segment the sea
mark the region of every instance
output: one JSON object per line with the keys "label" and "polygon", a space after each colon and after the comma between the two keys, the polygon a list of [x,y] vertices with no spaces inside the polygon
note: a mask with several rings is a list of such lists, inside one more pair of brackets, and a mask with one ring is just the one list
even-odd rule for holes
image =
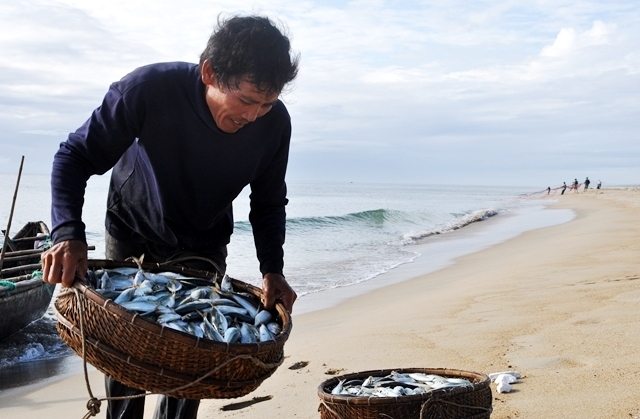
{"label": "sea", "polygon": [[[361,284],[385,285],[385,278],[393,278],[389,274],[411,265],[427,262],[434,269],[445,266],[458,256],[476,251],[529,230],[569,221],[574,215],[570,210],[551,210],[546,207],[554,199],[546,192],[524,187],[455,185],[393,184],[346,182],[288,182],[287,231],[285,247],[285,273],[287,280],[299,296],[294,313],[308,301],[318,300],[317,295],[344,295],[343,290],[354,290]],[[78,366],[78,358],[59,338],[55,329],[55,312],[52,304],[45,316],[4,341],[0,342],[0,392],[68,373]],[[48,176],[31,174],[16,175],[0,173],[0,226],[3,231],[10,225],[10,237],[28,221],[43,221],[50,226],[50,192]],[[247,187],[234,202],[235,228],[229,248],[227,272],[231,277],[259,286],[261,282],[249,220],[249,191]],[[109,174],[91,178],[87,186],[83,216],[86,227],[88,244],[96,248],[88,253],[91,259],[104,259],[104,215]],[[459,234],[479,223],[487,223],[482,233],[469,242],[469,235]],[[332,302],[322,297],[323,304],[330,306]]]}

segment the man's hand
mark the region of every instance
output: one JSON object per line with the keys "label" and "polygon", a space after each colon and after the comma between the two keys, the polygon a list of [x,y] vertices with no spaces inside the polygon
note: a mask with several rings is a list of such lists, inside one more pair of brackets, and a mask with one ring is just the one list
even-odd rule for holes
{"label": "man's hand", "polygon": [[262,288],[264,295],[264,302],[266,310],[271,310],[275,305],[276,301],[281,301],[286,309],[290,312],[297,297],[297,295],[293,289],[288,284],[283,275],[274,273],[268,273],[264,275]]}
{"label": "man's hand", "polygon": [[87,244],[79,240],[70,240],[58,243],[43,253],[41,257],[42,261],[43,281],[54,284],[59,283],[66,287],[70,287],[72,284],[76,275],[83,279],[88,269]]}

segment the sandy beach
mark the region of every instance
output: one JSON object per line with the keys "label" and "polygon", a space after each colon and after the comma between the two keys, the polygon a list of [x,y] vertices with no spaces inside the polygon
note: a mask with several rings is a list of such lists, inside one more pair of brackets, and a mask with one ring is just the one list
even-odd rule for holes
{"label": "sandy beach", "polygon": [[[510,393],[497,393],[493,384],[493,418],[640,418],[640,356],[640,256],[640,188],[592,190],[552,195],[550,208],[572,209],[576,215],[572,221],[551,227],[536,229],[478,252],[457,259],[453,265],[353,297],[332,308],[293,315],[293,332],[285,347],[286,362],[254,392],[239,399],[202,401],[199,418],[319,418],[317,386],[335,374],[400,367],[448,368],[487,373],[514,369],[523,375]],[[56,418],[83,418],[89,397],[83,373],[0,394],[0,414],[4,419],[41,417]],[[89,375],[94,396],[104,397],[102,375],[91,368]],[[151,418],[156,397],[149,396],[146,417]],[[97,417],[105,417],[106,402]]]}

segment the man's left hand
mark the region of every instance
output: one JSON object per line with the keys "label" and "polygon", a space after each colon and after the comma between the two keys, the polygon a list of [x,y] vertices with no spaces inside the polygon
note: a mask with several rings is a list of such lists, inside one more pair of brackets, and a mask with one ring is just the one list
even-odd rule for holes
{"label": "man's left hand", "polygon": [[263,280],[262,288],[264,296],[264,304],[266,309],[270,310],[274,308],[276,301],[281,301],[286,309],[290,312],[292,312],[292,308],[297,296],[294,290],[288,284],[283,275],[275,273],[268,273],[264,275]]}

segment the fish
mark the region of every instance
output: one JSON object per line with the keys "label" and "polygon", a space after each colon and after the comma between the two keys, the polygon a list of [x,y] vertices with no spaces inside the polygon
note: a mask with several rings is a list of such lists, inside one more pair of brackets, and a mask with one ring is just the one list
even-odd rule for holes
{"label": "fish", "polygon": [[233,293],[234,289],[233,290],[233,285],[230,277],[226,274],[225,274],[222,279],[220,285],[221,290],[228,293]]}
{"label": "fish", "polygon": [[255,317],[254,326],[257,326],[269,323],[273,319],[273,315],[268,311],[266,310],[262,310],[256,314]]}
{"label": "fish", "polygon": [[212,316],[212,323],[221,334],[224,334],[229,326],[229,323],[226,317],[216,308],[212,306],[211,318]]}
{"label": "fish", "polygon": [[157,308],[157,304],[151,302],[145,301],[138,301],[135,300],[119,304],[126,309],[142,313],[147,313],[152,312]]}
{"label": "fish", "polygon": [[266,325],[268,329],[272,334],[276,336],[280,334],[282,331],[282,327],[276,322],[271,322]]}
{"label": "fish", "polygon": [[185,314],[189,312],[203,309],[212,306],[208,302],[199,300],[177,305],[174,309],[177,313],[181,314]]}
{"label": "fish", "polygon": [[224,337],[209,320],[208,317],[205,316],[202,323],[202,327],[204,334],[208,339],[213,340],[220,342],[224,342]]}
{"label": "fish", "polygon": [[135,295],[136,288],[128,288],[120,293],[113,301],[117,304],[121,305],[126,302],[132,301]]}
{"label": "fish", "polygon": [[343,385],[345,381],[345,379],[341,379],[343,380],[339,380],[338,384],[331,390],[331,394],[335,395],[339,395],[342,394],[343,390]]}
{"label": "fish", "polygon": [[182,289],[182,283],[175,279],[170,279],[165,285],[165,289],[172,293],[173,294],[175,294]]}
{"label": "fish", "polygon": [[271,332],[268,329],[265,324],[261,324],[259,328],[259,338],[260,342],[264,342],[272,340],[276,339],[275,338]]}
{"label": "fish", "polygon": [[243,343],[253,343],[257,342],[258,338],[259,335],[256,335],[255,331],[251,329],[249,325],[246,323],[242,323],[240,327],[241,337],[240,342]]}
{"label": "fish", "polygon": [[253,304],[252,304],[250,300],[238,294],[232,294],[231,297],[239,304],[248,311],[249,315],[253,317],[257,316],[258,310],[258,306]]}
{"label": "fish", "polygon": [[162,326],[165,327],[180,331],[186,333],[191,334],[189,329],[187,327],[186,323],[184,324],[177,322],[171,322],[167,323],[163,323]]}
{"label": "fish", "polygon": [[224,335],[224,341],[228,343],[233,343],[240,342],[241,338],[241,331],[236,327],[228,327],[225,332]]}
{"label": "fish", "polygon": [[405,374],[394,371],[385,376],[370,376],[363,380],[357,379],[346,381],[342,380],[338,385],[331,389],[331,393],[333,394],[357,397],[397,397],[420,394],[424,394],[439,389],[473,385],[471,381],[461,378],[446,377],[432,374],[412,373]]}
{"label": "fish", "polygon": [[115,290],[115,288],[113,285],[107,272],[104,272],[100,279],[100,288],[104,290]]}
{"label": "fish", "polygon": [[189,333],[199,338],[203,338],[205,337],[205,333],[202,327],[201,327],[197,324],[193,322],[189,322],[187,325],[187,329]]}
{"label": "fish", "polygon": [[177,320],[182,319],[182,316],[179,314],[174,312],[172,313],[168,313],[160,315],[156,320],[157,323],[164,324],[173,322]]}
{"label": "fish", "polygon": [[164,327],[180,331],[199,338],[223,342],[248,344],[273,340],[282,333],[282,327],[274,313],[260,309],[260,301],[251,293],[234,291],[232,279],[228,275],[224,277],[219,285],[209,279],[188,277],[177,273],[166,272],[156,273],[147,272],[142,267],[143,254],[140,258],[131,258],[139,267],[119,267],[111,269],[102,269],[88,270],[84,280],[106,299],[110,299],[116,304]]}

